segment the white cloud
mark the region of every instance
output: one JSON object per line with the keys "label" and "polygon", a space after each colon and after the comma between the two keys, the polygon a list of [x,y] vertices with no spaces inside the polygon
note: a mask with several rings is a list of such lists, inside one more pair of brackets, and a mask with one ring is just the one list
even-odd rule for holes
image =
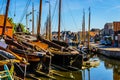
{"label": "white cloud", "polygon": [[118,6],[115,6],[111,8],[108,9],[107,12],[110,12],[116,9],[120,9],[120,5],[116,5]]}
{"label": "white cloud", "polygon": [[120,8],[120,5],[113,7],[113,9],[117,9]]}

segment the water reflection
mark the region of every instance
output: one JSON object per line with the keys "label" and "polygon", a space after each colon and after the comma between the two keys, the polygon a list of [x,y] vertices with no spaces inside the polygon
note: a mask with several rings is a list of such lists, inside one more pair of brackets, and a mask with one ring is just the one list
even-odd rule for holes
{"label": "water reflection", "polygon": [[[54,77],[58,80],[120,80],[120,61],[118,60],[110,59],[104,56],[100,55],[95,55],[90,58],[92,59],[96,59],[100,60],[100,65],[99,65],[95,67],[89,67],[83,70],[75,71],[70,71],[64,72],[66,71],[53,70],[54,73],[61,74],[59,75],[54,75],[53,73],[53,77]],[[48,78],[42,77],[40,77],[41,80],[53,80]],[[61,75],[63,76],[60,76]]]}
{"label": "water reflection", "polygon": [[61,77],[57,76],[55,77],[59,80],[82,80],[82,71],[76,71],[64,72],[59,71],[58,73],[59,73],[65,76],[66,77]]}
{"label": "water reflection", "polygon": [[86,80],[86,76],[88,79],[89,80],[90,80],[90,69],[89,68],[85,70],[83,70],[83,76],[82,80]]}
{"label": "water reflection", "polygon": [[[100,64],[100,62],[97,55],[90,54],[92,55],[87,55],[90,56],[90,64],[92,64],[85,69],[81,71],[83,72],[83,74],[82,72],[83,76],[82,80],[93,80],[92,76],[93,74],[93,69],[97,69],[97,68]],[[96,80],[96,79],[95,78],[95,80]]]}
{"label": "water reflection", "polygon": [[100,55],[99,57],[103,62],[104,60],[104,64],[106,69],[112,69],[113,71],[113,80],[120,80],[120,61],[118,60],[108,58],[104,56]]}

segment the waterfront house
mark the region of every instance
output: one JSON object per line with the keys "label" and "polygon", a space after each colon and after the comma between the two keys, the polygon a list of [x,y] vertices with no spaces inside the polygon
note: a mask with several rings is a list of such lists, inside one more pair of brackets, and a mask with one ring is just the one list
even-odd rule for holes
{"label": "waterfront house", "polygon": [[113,22],[113,27],[114,33],[113,37],[114,41],[114,46],[116,47],[120,47],[120,22]]}
{"label": "waterfront house", "polygon": [[[113,43],[113,38],[114,32],[113,27],[113,23],[107,23],[103,26],[105,27],[100,31],[100,39],[101,37],[100,44],[105,44],[104,43],[105,41],[107,43],[105,43],[107,45],[109,41],[110,46],[112,43],[113,45],[112,41]],[[101,42],[102,42],[102,43],[101,43]]]}
{"label": "waterfront house", "polygon": [[[13,27],[13,26],[11,22],[7,19],[6,23],[5,34],[11,37],[12,37],[13,33],[13,29],[12,31]],[[5,16],[4,15],[0,15],[0,34],[1,36],[4,24],[4,20]]]}
{"label": "waterfront house", "polygon": [[113,32],[114,34],[113,28],[113,24],[111,23],[106,23],[104,26],[104,27],[103,31],[102,36],[112,36]]}
{"label": "waterfront house", "polygon": [[96,32],[90,31],[90,41],[94,41],[94,39],[97,34]]}

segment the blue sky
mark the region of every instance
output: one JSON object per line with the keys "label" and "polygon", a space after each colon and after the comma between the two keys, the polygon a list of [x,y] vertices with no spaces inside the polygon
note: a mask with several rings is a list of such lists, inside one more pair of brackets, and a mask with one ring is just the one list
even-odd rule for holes
{"label": "blue sky", "polygon": [[[89,15],[88,9],[90,5],[91,9],[91,28],[98,28],[102,29],[103,28],[105,23],[110,22],[116,21],[120,21],[120,0],[62,0],[62,16],[61,27],[61,31],[65,30],[69,30],[75,32],[80,31],[82,28],[82,23],[83,9],[85,9],[85,17],[86,23],[85,21],[86,29],[87,31],[88,23],[88,13]],[[15,22],[20,22],[21,16],[22,18],[23,11],[28,0],[16,0],[11,0],[9,12],[9,17],[11,17],[13,18]],[[58,17],[58,8],[57,6],[55,12],[54,11],[54,6],[55,8],[56,1],[58,2],[60,0],[55,0],[50,0],[52,9],[52,16],[53,14],[54,13],[54,16],[52,19],[52,31],[57,31]],[[45,3],[46,0],[43,0],[42,17],[42,32],[44,32],[44,25],[47,17],[48,11],[48,3]],[[36,21],[36,17],[38,13],[37,13],[39,9],[39,0],[31,0],[31,2],[27,11],[26,11],[27,13],[31,12],[32,1],[34,3],[35,7],[35,24],[37,23]],[[5,1],[7,0],[0,0],[0,14],[4,14],[3,13],[5,10]],[[22,21],[23,24],[26,24],[25,16]],[[29,20],[29,26],[31,29],[31,23]],[[3,8],[2,7],[2,3],[4,3]],[[14,12],[17,15],[15,16],[14,17]],[[31,19],[31,16],[29,16],[29,19]],[[15,5],[15,1],[16,1],[16,7]],[[58,3],[57,2],[57,4],[58,7]]]}

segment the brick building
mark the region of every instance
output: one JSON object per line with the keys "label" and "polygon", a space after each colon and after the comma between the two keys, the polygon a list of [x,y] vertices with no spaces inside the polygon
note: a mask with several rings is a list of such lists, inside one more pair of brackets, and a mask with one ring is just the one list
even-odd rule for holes
{"label": "brick building", "polygon": [[114,41],[114,46],[117,46],[115,47],[119,46],[120,48],[120,22],[113,22],[113,27],[114,33],[113,37]]}

